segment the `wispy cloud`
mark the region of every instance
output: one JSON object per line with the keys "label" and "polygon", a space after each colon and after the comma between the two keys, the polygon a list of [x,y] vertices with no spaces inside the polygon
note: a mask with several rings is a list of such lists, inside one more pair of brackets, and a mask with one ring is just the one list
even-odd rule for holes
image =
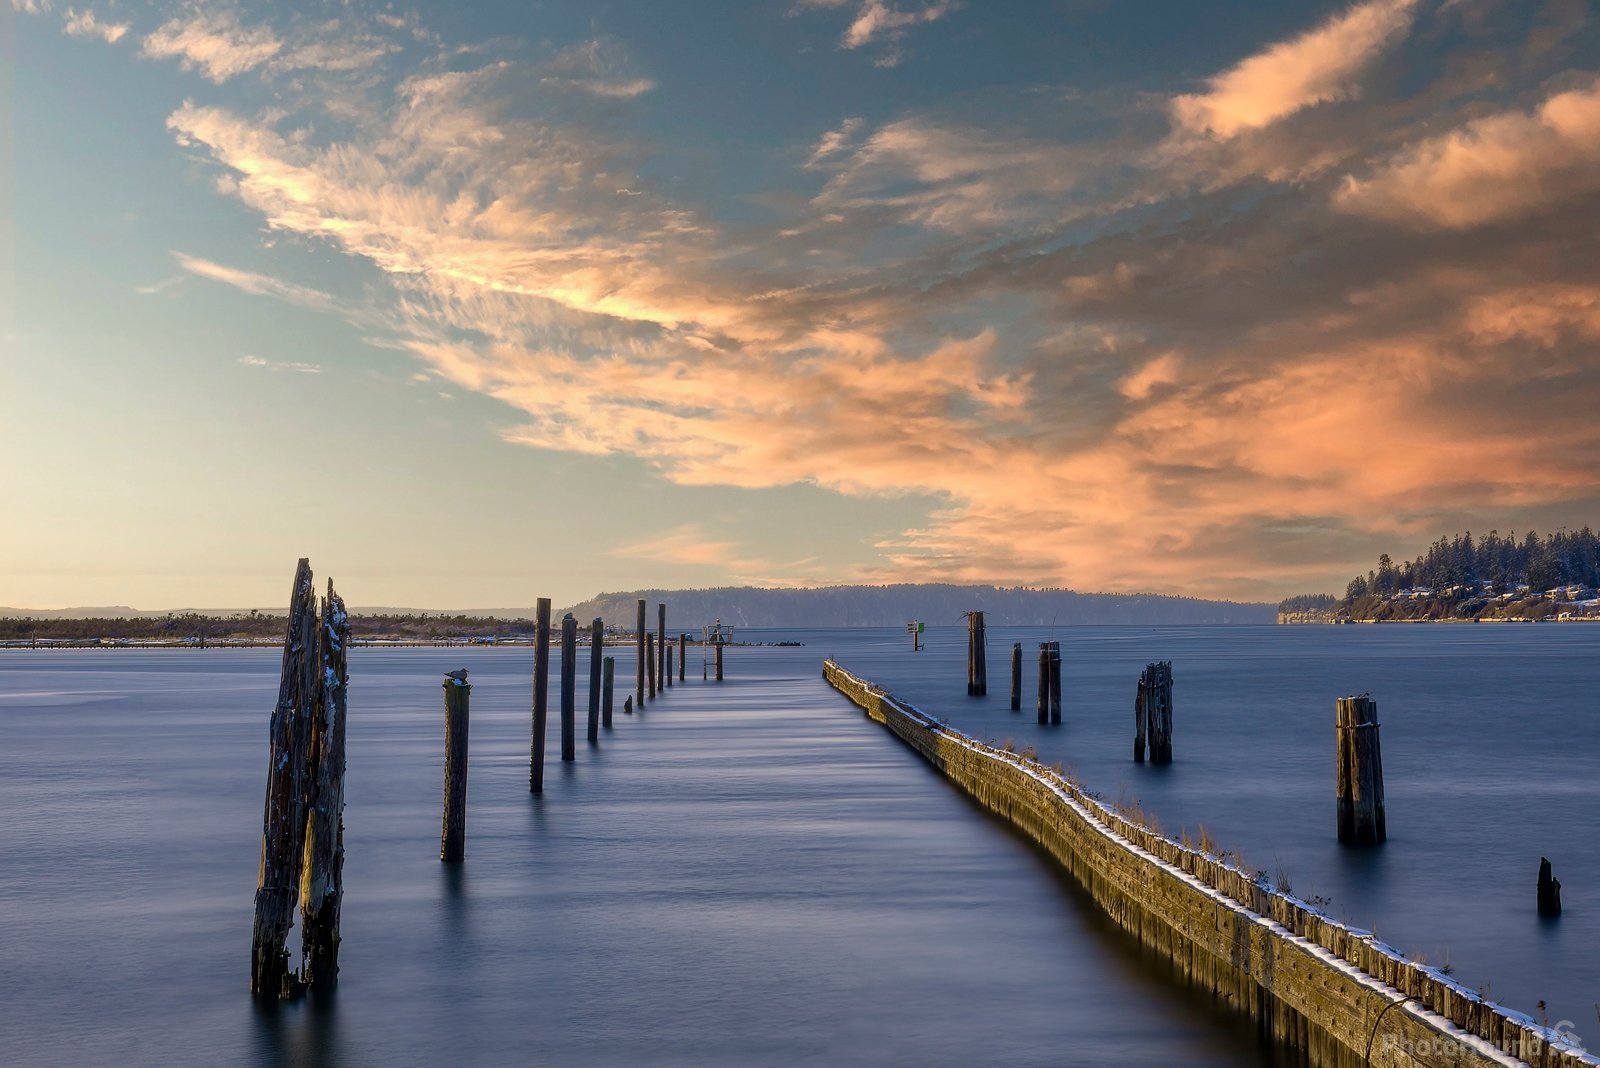
{"label": "wispy cloud", "polygon": [[1365,0],[1303,35],[1273,45],[1210,79],[1205,93],[1176,96],[1171,105],[1175,122],[1191,131],[1227,138],[1274,123],[1313,105],[1346,99],[1357,93],[1358,77],[1380,53],[1408,30],[1419,0]]}
{"label": "wispy cloud", "polygon": [[145,37],[142,48],[144,56],[157,59],[177,58],[184,69],[197,71],[213,82],[220,83],[264,65],[283,50],[283,43],[269,27],[262,25],[244,25],[235,12],[225,9],[201,9],[171,19]]}
{"label": "wispy cloud", "polygon": [[323,369],[320,365],[305,362],[291,361],[274,361],[247,354],[238,358],[237,363],[244,366],[276,372],[287,372],[305,374],[317,374],[322,373]]}
{"label": "wispy cloud", "polygon": [[64,29],[69,35],[98,37],[109,43],[115,43],[127,33],[130,27],[125,23],[101,21],[93,12],[87,9],[80,11],[70,8],[64,13]]}
{"label": "wispy cloud", "polygon": [[562,50],[544,65],[541,83],[547,86],[579,91],[601,97],[624,99],[640,96],[656,88],[656,83],[651,79],[640,76],[633,70],[634,64],[626,49],[615,38],[597,37]]}
{"label": "wispy cloud", "polygon": [[909,29],[939,21],[961,6],[956,0],[923,0],[905,5],[896,4],[886,0],[800,0],[796,10],[850,7],[854,9],[851,20],[842,33],[839,47],[843,49],[859,49],[876,43],[887,46],[875,62],[881,66],[896,66],[902,57],[898,44]]}
{"label": "wispy cloud", "polygon": [[[215,262],[174,251],[172,254],[182,269],[190,274],[218,282],[252,294],[266,296],[323,311],[335,310],[335,300],[328,294],[313,288],[252,272],[226,266]],[[172,280],[139,290],[143,292],[156,292],[167,287]]]}

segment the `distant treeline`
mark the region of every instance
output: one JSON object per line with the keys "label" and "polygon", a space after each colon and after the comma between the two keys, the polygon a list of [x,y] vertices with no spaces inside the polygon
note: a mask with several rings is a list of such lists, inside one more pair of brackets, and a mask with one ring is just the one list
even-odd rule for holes
{"label": "distant treeline", "polygon": [[1569,588],[1583,594],[1600,585],[1600,537],[1587,526],[1575,532],[1561,531],[1543,538],[1532,530],[1520,538],[1514,532],[1503,537],[1496,530],[1478,539],[1469,532],[1439,539],[1415,559],[1395,563],[1387,553],[1380,556],[1376,568],[1349,581],[1342,599],[1327,595],[1305,595],[1285,599],[1278,607],[1283,615],[1324,614],[1358,619],[1541,618],[1561,614],[1558,605],[1569,599]]}
{"label": "distant treeline", "polygon": [[[224,617],[187,613],[148,617],[118,618],[0,618],[0,641],[72,641],[98,639],[177,642],[187,640],[214,642],[231,640],[282,641],[287,625],[287,616],[253,611]],[[533,635],[534,623],[526,619],[502,619],[428,613],[409,615],[351,615],[352,635],[359,639],[390,638],[398,640],[430,641],[451,638],[524,638]]]}

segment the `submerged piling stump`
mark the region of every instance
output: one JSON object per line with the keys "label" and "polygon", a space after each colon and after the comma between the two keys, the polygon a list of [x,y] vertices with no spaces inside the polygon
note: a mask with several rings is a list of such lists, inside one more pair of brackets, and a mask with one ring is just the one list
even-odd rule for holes
{"label": "submerged piling stump", "polygon": [[561,757],[562,761],[575,761],[576,726],[575,721],[575,690],[577,663],[576,618],[568,612],[562,619],[561,642],[562,671],[560,688]]}
{"label": "submerged piling stump", "polygon": [[1022,669],[1022,646],[1019,641],[1013,645],[1011,660],[1011,674],[1010,707],[1011,711],[1019,711],[1021,707]]}
{"label": "submerged piling stump", "polygon": [[986,637],[983,611],[978,611],[967,612],[968,634],[968,674],[967,693],[972,696],[984,696],[987,691],[986,658]]}
{"label": "submerged piling stump", "polygon": [[590,656],[588,698],[587,739],[591,744],[598,741],[601,702],[602,668],[604,641],[604,624],[601,618],[597,617],[592,620],[590,630]]}
{"label": "submerged piling stump", "polygon": [[317,620],[312,574],[308,559],[301,558],[295,574],[281,666],[278,698],[269,722],[269,774],[264,809],[262,842],[252,941],[251,992],[258,997],[279,998],[293,992],[294,980],[288,966],[287,938],[293,922],[303,860],[308,724],[318,683],[316,650]]}
{"label": "submerged piling stump", "polygon": [[607,730],[613,727],[613,697],[615,666],[615,658],[608,656],[603,658],[603,674],[601,686],[601,704],[602,724]]}
{"label": "submerged piling stump", "polygon": [[633,698],[631,694],[625,698],[623,710],[625,714],[629,715],[633,714]]}
{"label": "submerged piling stump", "polygon": [[1386,826],[1383,789],[1383,777],[1376,704],[1368,695],[1338,698],[1336,723],[1337,745],[1337,798],[1338,838],[1340,842],[1355,845],[1374,845],[1386,841]]}
{"label": "submerged piling stump", "polygon": [[545,743],[547,730],[551,603],[549,598],[539,598],[537,602],[534,644],[534,678],[529,790],[533,793],[543,793]]}
{"label": "submerged piling stump", "polygon": [[443,685],[445,708],[445,760],[443,814],[440,857],[443,862],[460,862],[464,860],[464,846],[466,822],[470,686],[466,669],[448,674]]}
{"label": "submerged piling stump", "polygon": [[318,689],[311,725],[305,840],[300,889],[302,945],[302,977],[313,987],[328,987],[337,983],[342,895],[344,782],[346,763],[346,695],[348,680],[346,653],[351,628],[345,605],[329,581],[318,629]]}
{"label": "submerged piling stump", "polygon": [[1562,910],[1560,891],[1561,883],[1553,877],[1551,862],[1546,858],[1541,857],[1537,888],[1537,909],[1539,917],[1552,918],[1559,916]]}

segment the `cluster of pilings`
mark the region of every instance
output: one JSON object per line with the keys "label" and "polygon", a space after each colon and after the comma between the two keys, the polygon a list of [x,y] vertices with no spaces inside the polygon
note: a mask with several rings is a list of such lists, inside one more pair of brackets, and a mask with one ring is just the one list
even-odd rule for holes
{"label": "cluster of pilings", "polygon": [[1136,729],[1134,747],[1134,761],[1142,763],[1145,759],[1147,740],[1150,763],[1155,764],[1170,764],[1172,760],[1172,696],[1173,684],[1171,662],[1154,662],[1146,666],[1138,681],[1135,702],[1135,715]]}
{"label": "cluster of pilings", "polygon": [[[337,981],[342,874],[347,672],[345,655],[349,634],[348,614],[330,582],[319,612],[309,560],[300,559],[295,575],[277,699],[269,724],[270,754],[252,944],[251,992],[261,998],[291,998],[307,986],[329,988]],[[287,944],[297,902],[301,911],[302,952],[299,969],[291,969]]]}
{"label": "cluster of pilings", "polygon": [[[308,987],[332,986],[338,973],[339,922],[342,893],[346,689],[348,684],[345,655],[351,626],[343,603],[330,584],[319,614],[308,560],[301,559],[295,575],[277,704],[271,716],[269,768],[252,953],[251,990],[258,997],[284,999]],[[446,673],[444,681],[444,781],[440,860],[458,864],[465,859],[471,685],[467,668]],[[529,793],[543,793],[552,643],[551,600],[539,597],[536,606],[529,778]],[[673,685],[674,651],[666,630],[666,604],[657,605],[657,632],[645,630],[647,604],[638,601],[638,689],[624,701],[623,712],[630,715]],[[601,731],[613,727],[615,657],[605,656],[605,622],[597,617],[589,625],[587,741],[598,745]],[[576,760],[578,623],[569,612],[559,623],[559,712],[561,760]],[[298,969],[291,968],[286,944],[297,900],[302,910],[302,959]],[[684,682],[689,635],[680,632],[676,642],[677,682]],[[717,682],[723,681],[725,634],[719,625],[714,640]]]}

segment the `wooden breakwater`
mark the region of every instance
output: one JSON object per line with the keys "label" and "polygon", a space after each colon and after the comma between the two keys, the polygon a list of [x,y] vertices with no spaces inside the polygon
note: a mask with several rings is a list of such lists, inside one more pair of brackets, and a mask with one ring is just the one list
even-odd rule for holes
{"label": "wooden breakwater", "polygon": [[1270,888],[1262,877],[1158,834],[1114,812],[1051,768],[974,740],[932,719],[830,660],[823,663],[823,678],[939,769],[979,803],[1003,817],[1053,856],[1115,921],[1221,1003],[1252,1016],[1266,1034],[1303,1052],[1313,1065],[1445,1068],[1527,1064],[1540,1068],[1575,1068],[1600,1061],[1524,1014],[1504,1009],[1375,939],[1371,933],[1336,922],[1298,899]]}

